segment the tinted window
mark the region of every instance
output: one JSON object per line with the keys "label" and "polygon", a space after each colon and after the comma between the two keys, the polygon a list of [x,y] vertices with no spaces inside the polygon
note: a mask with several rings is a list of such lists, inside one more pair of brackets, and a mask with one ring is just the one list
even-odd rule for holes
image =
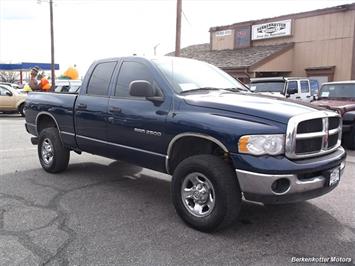
{"label": "tinted window", "polygon": [[96,66],[93,72],[88,85],[87,94],[98,95],[108,95],[108,89],[113,71],[116,64],[116,62],[104,62],[106,63],[101,63]]}
{"label": "tinted window", "polygon": [[298,88],[297,81],[289,81],[288,84],[287,92],[289,93],[291,92],[295,92],[293,91],[297,92],[298,90]]}
{"label": "tinted window", "polygon": [[132,81],[137,80],[144,80],[148,81],[153,85],[152,75],[151,74],[148,68],[144,65],[140,63],[134,62],[123,62],[119,74],[117,81],[115,93],[115,96],[122,97],[131,97],[129,93],[129,85]]}
{"label": "tinted window", "polygon": [[308,81],[300,81],[301,92],[304,93],[308,93],[309,91],[309,85]]}

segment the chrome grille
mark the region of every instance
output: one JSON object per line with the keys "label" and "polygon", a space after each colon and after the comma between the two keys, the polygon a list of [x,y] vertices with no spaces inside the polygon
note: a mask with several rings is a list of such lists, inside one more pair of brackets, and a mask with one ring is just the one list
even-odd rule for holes
{"label": "chrome grille", "polygon": [[302,158],[312,157],[332,152],[341,145],[341,132],[342,124],[341,117],[337,113],[329,111],[318,111],[310,113],[304,114],[293,117],[289,120],[286,136],[286,145],[285,149],[287,157],[295,159]]}

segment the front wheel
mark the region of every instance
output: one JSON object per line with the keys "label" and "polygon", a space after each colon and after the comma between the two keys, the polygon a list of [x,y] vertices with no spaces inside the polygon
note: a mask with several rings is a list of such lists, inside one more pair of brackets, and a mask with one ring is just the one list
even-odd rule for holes
{"label": "front wheel", "polygon": [[46,171],[51,173],[55,173],[63,171],[67,168],[69,161],[70,155],[70,151],[66,148],[63,145],[60,138],[57,128],[47,128],[41,131],[39,136],[38,149],[38,154],[41,166]]}
{"label": "front wheel", "polygon": [[238,182],[237,177],[230,166],[220,158],[212,155],[197,155],[188,158],[181,162],[177,167],[174,173],[171,186],[172,190],[172,198],[176,211],[185,223],[200,231],[209,232],[221,229],[233,223],[238,216],[241,204],[241,194]]}

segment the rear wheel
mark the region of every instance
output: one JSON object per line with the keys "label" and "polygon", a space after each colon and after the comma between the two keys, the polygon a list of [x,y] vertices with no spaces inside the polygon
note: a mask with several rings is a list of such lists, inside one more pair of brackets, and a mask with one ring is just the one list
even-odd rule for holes
{"label": "rear wheel", "polygon": [[41,165],[44,170],[51,173],[55,173],[63,171],[67,168],[69,161],[70,155],[70,151],[64,147],[61,141],[57,128],[50,127],[52,128],[47,128],[41,131],[40,133],[38,145],[38,154]]}
{"label": "rear wheel", "polygon": [[24,103],[23,103],[18,107],[18,111],[21,115],[23,118],[25,116],[24,107]]}
{"label": "rear wheel", "polygon": [[181,162],[177,167],[174,173],[172,181],[172,199],[177,212],[184,222],[196,229],[202,231],[209,232],[221,229],[233,223],[238,216],[241,204],[241,194],[237,178],[231,167],[220,158],[212,155],[197,155],[188,158]]}

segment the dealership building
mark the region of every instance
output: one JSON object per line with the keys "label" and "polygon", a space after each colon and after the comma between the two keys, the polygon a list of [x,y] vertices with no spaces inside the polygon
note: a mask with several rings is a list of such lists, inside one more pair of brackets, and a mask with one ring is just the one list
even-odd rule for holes
{"label": "dealership building", "polygon": [[252,77],[267,77],[284,76],[311,77],[318,80],[322,83],[328,81],[334,81],[355,79],[355,3],[340,6],[264,19],[242,22],[230,25],[214,27],[210,28],[210,43],[189,46],[181,50],[181,56],[203,60],[222,68],[233,76],[245,81]]}

